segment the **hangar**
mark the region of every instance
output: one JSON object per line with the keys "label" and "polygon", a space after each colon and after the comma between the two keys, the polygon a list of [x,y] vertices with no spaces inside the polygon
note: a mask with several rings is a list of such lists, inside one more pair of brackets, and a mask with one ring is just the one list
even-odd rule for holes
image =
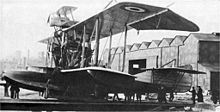
{"label": "hangar", "polygon": [[[161,40],[153,40],[150,42],[135,43],[132,45],[128,45],[126,49],[126,58],[125,67],[124,69],[126,73],[135,74],[139,72],[140,68],[147,68],[147,69],[151,68],[172,67],[179,67],[183,66],[188,69],[190,69],[207,72],[205,75],[191,75],[190,77],[186,77],[192,86],[201,86],[204,90],[208,90],[219,89],[220,81],[219,83],[220,67],[220,38],[219,33],[191,33],[187,36],[181,35],[177,35],[173,38],[164,38]],[[123,47],[118,47],[111,49],[115,52],[111,52],[111,61],[110,68],[112,69],[121,71],[122,69]],[[108,60],[108,49],[106,49],[103,58],[103,63],[107,64]]]}

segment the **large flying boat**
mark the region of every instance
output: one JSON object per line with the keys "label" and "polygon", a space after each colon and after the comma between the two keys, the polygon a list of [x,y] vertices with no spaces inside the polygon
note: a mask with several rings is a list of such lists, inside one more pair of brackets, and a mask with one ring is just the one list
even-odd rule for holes
{"label": "large flying boat", "polygon": [[[111,49],[111,42],[113,35],[124,32],[124,51],[126,47],[127,31],[131,29],[142,30],[163,30],[196,31],[200,31],[197,25],[172,11],[170,9],[166,8],[131,2],[121,2],[109,8],[108,8],[81,22],[74,20],[74,18],[70,19],[68,15],[77,8],[73,7],[63,7],[48,18],[49,25],[55,28],[54,36],[40,41],[48,46],[47,60],[50,60],[54,62],[55,67],[46,67],[46,72],[42,73],[33,71],[18,71],[6,72],[4,75],[5,79],[11,84],[15,84],[22,88],[44,92],[46,97],[82,99],[87,98],[85,99],[93,98],[104,99],[110,93],[123,93],[128,96],[135,93],[142,93],[157,92],[157,89],[161,86],[166,86],[165,83],[155,83],[139,80],[138,75],[132,75],[124,72],[126,53],[127,52],[123,52],[123,62],[122,71],[111,70],[108,66],[99,66],[99,41],[103,38],[110,38],[109,49]],[[175,68],[177,69],[169,69],[169,71],[179,71],[183,73],[189,73],[199,74],[203,72],[181,69]],[[167,71],[164,69],[154,69],[154,71]],[[95,46],[92,50],[91,43],[93,41]],[[169,86],[166,88],[172,88],[175,86]],[[149,69],[142,69],[145,71]],[[174,81],[175,85],[176,88],[176,82]],[[73,15],[69,16],[73,18]],[[111,53],[109,52],[109,58]]]}

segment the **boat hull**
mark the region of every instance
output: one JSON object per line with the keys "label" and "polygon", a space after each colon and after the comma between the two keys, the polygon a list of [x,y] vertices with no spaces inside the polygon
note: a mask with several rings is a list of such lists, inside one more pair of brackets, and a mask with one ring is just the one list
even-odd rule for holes
{"label": "boat hull", "polygon": [[15,84],[19,86],[20,87],[31,90],[39,91],[43,91],[45,88],[47,80],[47,76],[48,77],[46,73],[35,72],[31,71],[12,71],[4,73],[4,75],[3,75],[6,81],[7,81],[11,84]]}

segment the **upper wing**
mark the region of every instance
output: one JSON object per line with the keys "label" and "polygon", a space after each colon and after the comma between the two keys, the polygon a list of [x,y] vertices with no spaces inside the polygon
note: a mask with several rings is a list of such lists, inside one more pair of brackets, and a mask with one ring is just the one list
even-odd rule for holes
{"label": "upper wing", "polygon": [[125,24],[126,25],[130,25],[129,30],[132,27],[139,30],[156,29],[180,30],[187,31],[197,31],[200,29],[195,24],[180,16],[171,11],[166,8],[152,6],[143,4],[127,2],[124,2],[117,4],[112,7],[97,14],[85,20],[66,29],[64,29],[64,31],[72,29],[74,29],[79,33],[83,32],[83,27],[85,24],[86,28],[86,33],[91,35],[97,18],[98,18],[101,24],[100,27],[100,38],[103,38],[109,36],[111,30],[113,35],[124,31]]}
{"label": "upper wing", "polygon": [[68,27],[78,22],[74,19],[73,15],[73,11],[77,9],[76,7],[68,6],[64,6],[62,7],[55,12],[50,14],[47,21],[51,27],[57,26],[62,27]]}
{"label": "upper wing", "polygon": [[197,25],[190,21],[180,16],[172,11],[168,9],[166,9],[156,14],[151,17],[147,17],[141,20],[137,20],[129,25],[138,30],[144,30],[159,29],[157,30],[164,29],[173,30],[190,31],[199,31],[199,27]]}
{"label": "upper wing", "polygon": [[[152,70],[160,72],[169,72],[170,71],[181,72],[193,74],[206,74],[206,73],[201,71],[191,70],[180,68],[154,68],[150,69],[144,69],[147,70]],[[142,70],[144,70],[143,68]]]}

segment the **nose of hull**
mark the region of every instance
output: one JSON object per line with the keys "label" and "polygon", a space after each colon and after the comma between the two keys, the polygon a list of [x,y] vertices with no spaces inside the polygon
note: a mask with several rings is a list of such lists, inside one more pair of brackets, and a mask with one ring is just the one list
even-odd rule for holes
{"label": "nose of hull", "polygon": [[15,84],[22,88],[33,90],[40,91],[38,90],[43,90],[45,87],[45,83],[47,82],[47,78],[46,73],[35,72],[31,71],[9,71],[11,72],[7,72],[3,74],[3,76],[7,82],[8,81],[11,84]]}
{"label": "nose of hull", "polygon": [[43,73],[30,71],[9,71],[11,72],[6,72],[4,75],[4,77],[6,77],[12,80],[20,82],[26,81],[27,82],[44,82],[46,81],[46,77],[45,75],[47,74]]}

